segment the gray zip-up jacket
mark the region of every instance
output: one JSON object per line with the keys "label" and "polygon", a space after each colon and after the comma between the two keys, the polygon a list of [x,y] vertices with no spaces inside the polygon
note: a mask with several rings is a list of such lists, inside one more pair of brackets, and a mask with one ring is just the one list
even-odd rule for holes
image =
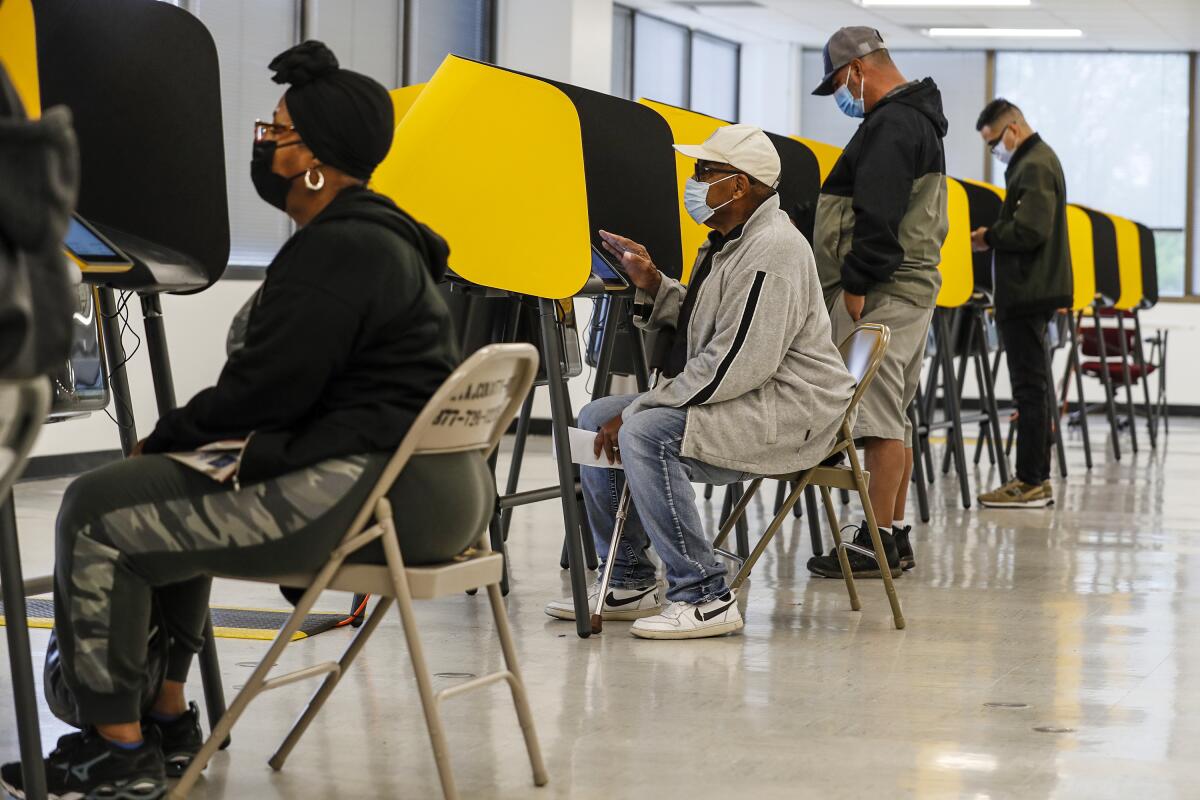
{"label": "gray zip-up jacket", "polygon": [[[740,238],[730,241],[714,257],[710,273],[699,290],[687,330],[687,362],[676,378],[666,378],[624,410],[624,418],[653,407],[687,408],[687,419],[681,455],[712,465],[758,475],[785,474],[809,468],[827,456],[856,385],[833,342],[812,248],[783,212],[776,195],[763,203],[745,224]],[[655,297],[639,290],[636,305],[654,305],[647,315],[634,318],[642,328],[676,327],[687,287],[665,276]],[[703,259],[708,243],[699,250],[697,264]]]}

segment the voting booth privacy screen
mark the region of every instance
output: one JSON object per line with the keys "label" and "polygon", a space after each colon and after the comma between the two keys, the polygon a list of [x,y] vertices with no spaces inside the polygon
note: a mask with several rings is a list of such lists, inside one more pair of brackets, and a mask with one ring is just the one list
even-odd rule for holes
{"label": "voting booth privacy screen", "polygon": [[214,40],[201,22],[183,9],[155,0],[105,0],[101,2],[35,0],[36,48],[42,107],[64,104],[72,111],[80,148],[82,177],[78,213],[134,260],[134,269],[104,279],[118,289],[202,290],[222,275],[229,256],[229,230],[218,62]]}
{"label": "voting booth privacy screen", "polygon": [[563,298],[579,293],[591,274],[592,244],[599,244],[598,229],[610,230],[645,244],[664,273],[677,277],[682,273],[671,133],[665,122],[650,110],[619,98],[450,55],[413,101],[397,127],[392,149],[373,177],[373,186],[446,238],[451,247],[450,266],[462,278],[476,284],[538,297]]}

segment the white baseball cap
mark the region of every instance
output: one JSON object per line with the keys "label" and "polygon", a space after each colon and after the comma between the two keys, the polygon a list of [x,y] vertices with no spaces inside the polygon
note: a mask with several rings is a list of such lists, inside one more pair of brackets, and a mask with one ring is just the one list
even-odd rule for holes
{"label": "white baseball cap", "polygon": [[675,149],[685,156],[699,160],[728,164],[758,180],[773,189],[777,187],[781,171],[781,162],[777,151],[770,139],[760,128],[745,124],[734,124],[719,128],[701,145],[674,145]]}

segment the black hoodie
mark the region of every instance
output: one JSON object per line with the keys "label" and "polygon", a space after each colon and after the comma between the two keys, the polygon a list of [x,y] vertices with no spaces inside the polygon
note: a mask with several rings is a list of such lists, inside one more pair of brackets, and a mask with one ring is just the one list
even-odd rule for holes
{"label": "black hoodie", "polygon": [[938,267],[948,224],[943,138],[948,129],[939,91],[931,78],[903,85],[884,97],[866,116],[821,187],[814,234],[814,252],[828,303],[841,288],[858,295],[880,290],[924,307],[933,306],[941,282]]}
{"label": "black hoodie", "polygon": [[144,448],[146,453],[190,450],[212,441],[250,437],[238,476],[243,483],[263,480],[335,457],[395,449],[426,402],[461,360],[451,317],[435,285],[445,275],[448,246],[439,236],[404,213],[388,198],[356,186],[342,191],[320,214],[288,240],[267,269],[265,280],[250,313],[243,346],[232,352],[215,385],[200,392],[185,406],[162,416]]}

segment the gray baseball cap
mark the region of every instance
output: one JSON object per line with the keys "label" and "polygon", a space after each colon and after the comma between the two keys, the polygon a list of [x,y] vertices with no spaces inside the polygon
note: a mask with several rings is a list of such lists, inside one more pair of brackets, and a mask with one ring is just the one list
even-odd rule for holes
{"label": "gray baseball cap", "polygon": [[854,59],[859,58],[886,47],[883,38],[877,29],[863,26],[850,26],[841,28],[830,37],[823,50],[825,74],[821,82],[812,94],[820,96],[831,95],[834,90],[832,83],[834,75]]}

